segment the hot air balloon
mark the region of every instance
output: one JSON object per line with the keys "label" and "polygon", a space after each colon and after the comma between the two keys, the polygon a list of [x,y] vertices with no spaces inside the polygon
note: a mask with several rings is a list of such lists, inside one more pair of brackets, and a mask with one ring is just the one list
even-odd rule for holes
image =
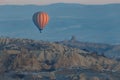
{"label": "hot air balloon", "polygon": [[34,23],[40,31],[40,32],[44,29],[47,24],[49,20],[49,17],[47,13],[45,12],[37,12],[35,13],[34,13],[33,17],[33,21]]}

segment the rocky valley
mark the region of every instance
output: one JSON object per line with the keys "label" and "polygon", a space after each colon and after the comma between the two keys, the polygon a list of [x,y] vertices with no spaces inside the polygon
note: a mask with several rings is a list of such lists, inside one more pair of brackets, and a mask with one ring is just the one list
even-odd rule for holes
{"label": "rocky valley", "polygon": [[56,42],[38,41],[28,39],[24,39],[6,38],[0,38],[0,80],[119,80],[120,78],[120,63],[119,61],[93,52],[91,54],[89,51],[82,49],[70,47]]}

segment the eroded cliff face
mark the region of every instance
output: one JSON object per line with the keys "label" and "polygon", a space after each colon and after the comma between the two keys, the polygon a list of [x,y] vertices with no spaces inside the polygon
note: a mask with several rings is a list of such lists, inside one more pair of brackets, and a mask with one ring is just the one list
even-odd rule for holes
{"label": "eroded cliff face", "polygon": [[[4,73],[12,71],[17,72],[48,72],[55,71],[59,73],[59,71],[67,69],[69,69],[68,71],[71,69],[81,69],[85,70],[88,69],[92,71],[92,70],[98,72],[110,71],[111,72],[115,71],[119,72],[120,70],[120,63],[114,60],[107,58],[103,56],[97,55],[96,53],[90,54],[90,53],[83,50],[77,49],[78,48],[73,48],[58,44],[54,43],[41,41],[37,41],[25,39],[8,39],[5,41],[1,41],[0,44],[0,70],[1,74]],[[81,80],[82,76],[80,75],[74,75],[71,77],[72,76],[68,76],[69,79],[79,78]],[[99,80],[99,78],[93,76],[92,80]],[[85,75],[88,76],[88,74]],[[79,74],[81,74],[80,72]],[[82,79],[84,79],[85,77]]]}
{"label": "eroded cliff face", "polygon": [[107,58],[102,56],[100,56],[94,53],[92,54],[88,54],[90,53],[79,49],[67,47],[66,46],[54,43],[47,42],[41,41],[37,41],[25,39],[7,39],[2,41],[1,42],[1,48],[4,48],[2,49],[1,50],[1,54],[0,58],[1,62],[0,64],[3,66],[7,66],[4,68],[8,68],[5,70],[16,70],[33,71],[51,70],[52,70],[64,68],[74,68],[74,67],[78,68],[80,67],[90,69],[103,70],[107,69],[108,70],[119,70],[119,62]]}

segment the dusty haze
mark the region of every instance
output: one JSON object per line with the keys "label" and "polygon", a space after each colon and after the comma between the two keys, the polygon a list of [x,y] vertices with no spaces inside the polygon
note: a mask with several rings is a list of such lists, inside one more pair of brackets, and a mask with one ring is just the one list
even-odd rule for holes
{"label": "dusty haze", "polygon": [[50,1],[46,0],[0,0],[0,4],[34,4],[41,5],[55,3],[74,3],[87,4],[105,4],[116,3],[120,3],[120,0],[48,0]]}

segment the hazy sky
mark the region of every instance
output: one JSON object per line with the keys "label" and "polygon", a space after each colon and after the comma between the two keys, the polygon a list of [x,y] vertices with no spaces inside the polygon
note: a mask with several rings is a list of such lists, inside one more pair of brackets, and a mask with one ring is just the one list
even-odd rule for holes
{"label": "hazy sky", "polygon": [[74,3],[87,4],[102,4],[115,3],[120,3],[120,0],[0,0],[0,4],[36,4],[41,5],[46,4],[57,3],[61,2],[62,3]]}

